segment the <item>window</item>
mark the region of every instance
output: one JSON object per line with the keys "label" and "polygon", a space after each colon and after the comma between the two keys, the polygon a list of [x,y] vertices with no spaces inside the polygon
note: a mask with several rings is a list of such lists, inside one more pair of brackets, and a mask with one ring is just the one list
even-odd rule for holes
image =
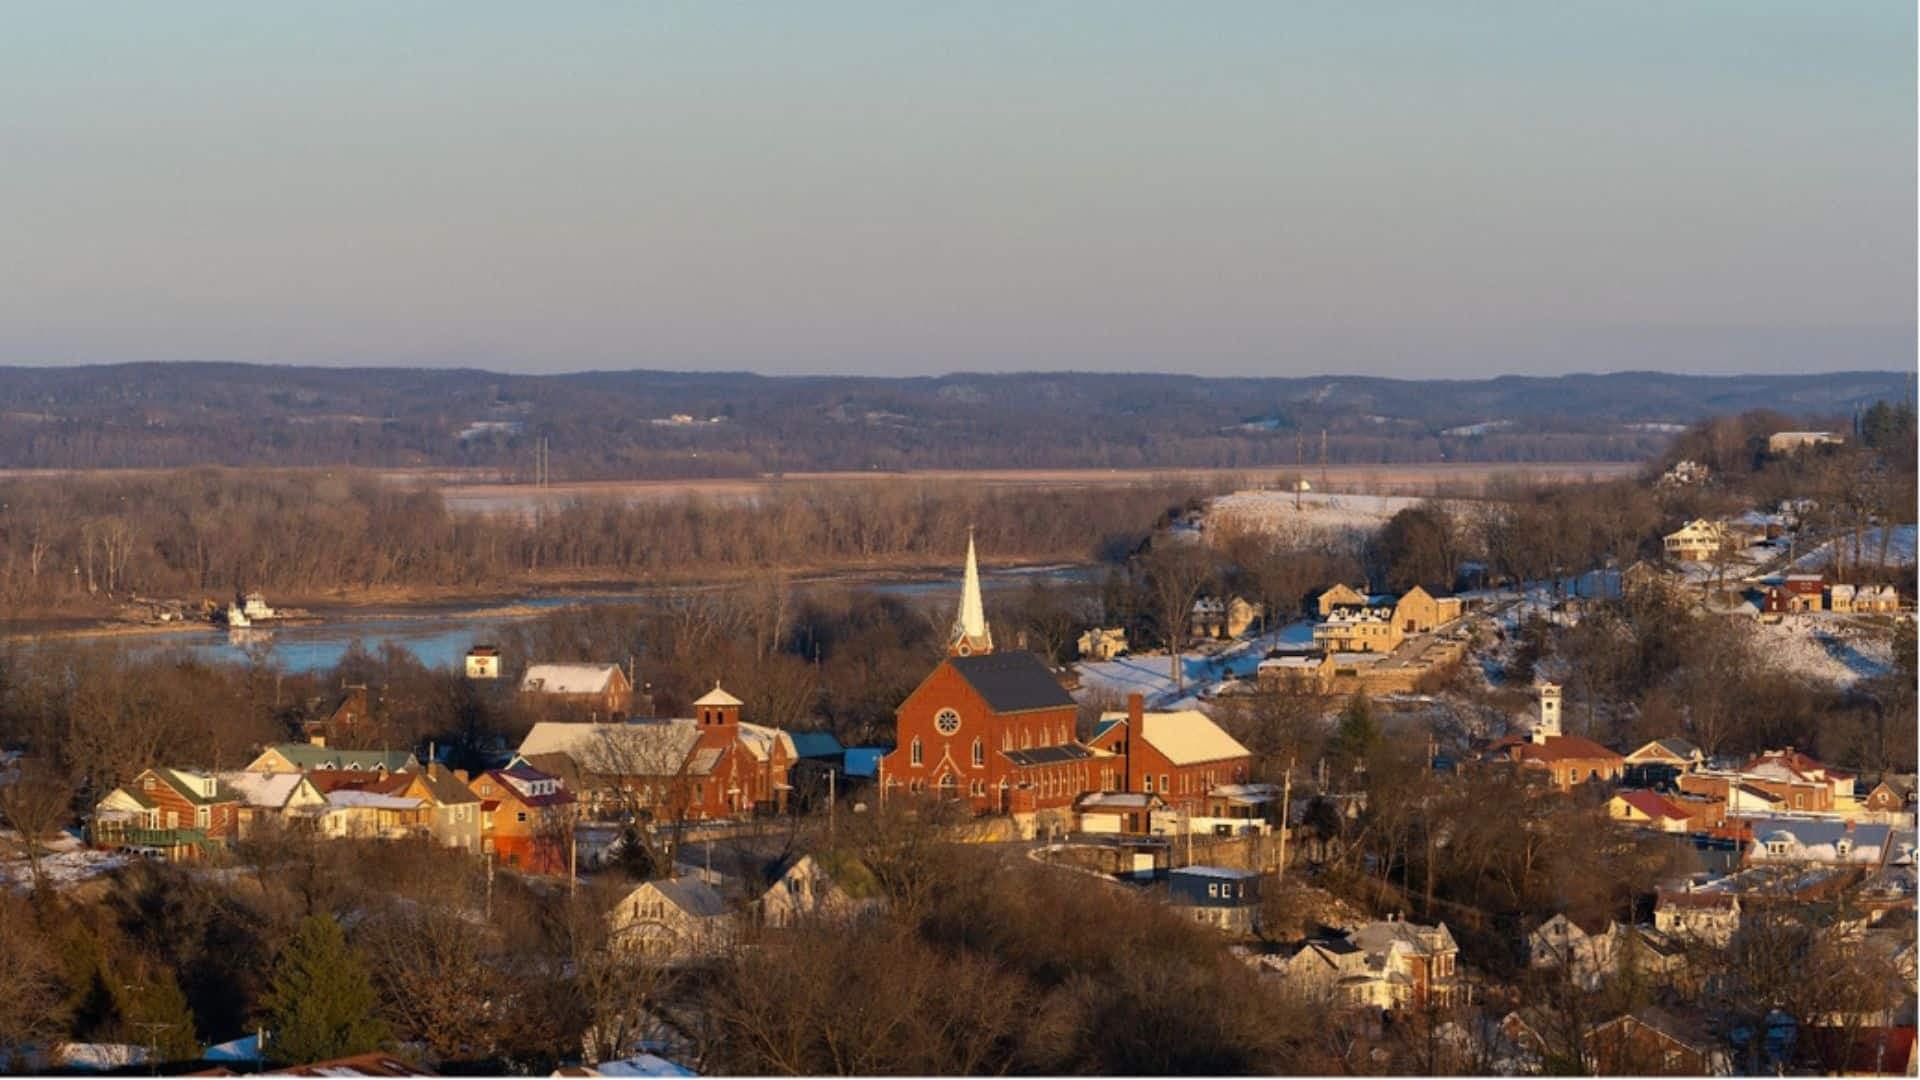
{"label": "window", "polygon": [[1151,773],[1143,774],[1143,789],[1144,793],[1150,794],[1154,792],[1153,777]]}
{"label": "window", "polygon": [[1161,789],[1162,793],[1171,793],[1172,789],[1169,780],[1168,774],[1161,774],[1160,779]]}
{"label": "window", "polygon": [[961,724],[960,714],[952,708],[944,708],[937,713],[934,720],[937,731],[942,735],[950,737],[958,732]]}
{"label": "window", "polygon": [[910,759],[911,765],[917,767],[923,765],[923,750],[921,741],[919,737],[915,736],[912,740],[910,746]]}
{"label": "window", "polygon": [[528,820],[528,814],[524,811],[516,812],[516,821],[524,823]]}
{"label": "window", "polygon": [[[209,823],[209,809],[203,806],[196,809],[196,824],[202,828],[206,828]],[[1840,853],[1845,854],[1844,850]]]}
{"label": "window", "polygon": [[1208,888],[1208,896],[1217,898],[1219,895],[1219,885],[1216,883],[1209,883]]}
{"label": "window", "polygon": [[984,765],[984,744],[982,739],[977,737],[973,740],[972,747],[972,764],[976,767],[980,767]]}

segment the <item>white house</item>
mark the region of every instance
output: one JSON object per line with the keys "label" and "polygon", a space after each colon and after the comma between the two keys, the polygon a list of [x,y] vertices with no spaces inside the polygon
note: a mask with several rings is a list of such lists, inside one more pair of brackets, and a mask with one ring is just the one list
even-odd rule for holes
{"label": "white house", "polygon": [[658,961],[678,964],[713,959],[723,954],[731,945],[736,933],[736,921],[721,897],[708,883],[684,877],[644,882],[616,904],[609,917],[615,947],[632,950]]}
{"label": "white house", "polygon": [[815,921],[851,923],[885,911],[885,902],[876,879],[868,868],[856,860],[842,856],[831,856],[820,859],[808,853],[791,862],[760,897],[759,908],[763,922],[769,927],[784,928]]}

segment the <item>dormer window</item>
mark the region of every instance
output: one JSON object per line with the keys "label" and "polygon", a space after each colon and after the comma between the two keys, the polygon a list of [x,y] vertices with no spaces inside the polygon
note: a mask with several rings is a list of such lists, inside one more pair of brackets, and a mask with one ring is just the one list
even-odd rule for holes
{"label": "dormer window", "polygon": [[1836,842],[1835,849],[1838,856],[1845,857],[1850,853],[1852,846],[1850,839],[1842,838]]}

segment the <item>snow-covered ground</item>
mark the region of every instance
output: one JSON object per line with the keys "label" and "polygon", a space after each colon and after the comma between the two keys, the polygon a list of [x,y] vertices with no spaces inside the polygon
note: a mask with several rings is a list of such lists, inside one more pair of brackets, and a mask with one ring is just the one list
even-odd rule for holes
{"label": "snow-covered ground", "polygon": [[[128,856],[89,849],[78,836],[66,833],[47,844],[40,860],[42,871],[56,889],[68,888],[116,869],[125,864]],[[23,891],[32,888],[33,872],[26,858],[19,834],[11,830],[0,830],[0,887]]]}
{"label": "snow-covered ground", "polygon": [[1215,498],[1209,509],[1209,527],[1215,531],[1234,528],[1268,532],[1301,531],[1374,531],[1386,523],[1398,511],[1430,500],[1416,497],[1316,492],[1302,493],[1296,510],[1294,492],[1279,490],[1247,490]]}
{"label": "snow-covered ground", "polygon": [[1777,667],[1810,679],[1846,685],[1889,672],[1893,665],[1891,635],[1842,619],[1818,615],[1789,615],[1777,624],[1755,624],[1753,642],[1755,653]]}
{"label": "snow-covered ground", "polygon": [[1184,690],[1175,690],[1167,652],[1135,653],[1109,661],[1083,661],[1076,666],[1081,678],[1081,697],[1104,694],[1123,699],[1130,693],[1142,693],[1149,709],[1174,709],[1195,707],[1203,697],[1215,693],[1231,674],[1242,679],[1253,678],[1260,662],[1273,648],[1310,646],[1312,639],[1312,622],[1304,620],[1278,627],[1264,635],[1242,639],[1222,650],[1210,651],[1194,648],[1182,652],[1182,668],[1185,680]]}
{"label": "snow-covered ground", "polygon": [[[1916,534],[1920,527],[1913,524],[1891,526],[1886,557],[1887,566],[1913,565],[1916,560]],[[1852,538],[1850,534],[1821,546],[1796,560],[1793,567],[1798,570],[1814,571],[1824,569],[1833,562],[1836,544],[1844,545],[1843,551],[1847,562],[1852,563]],[[1878,563],[1883,527],[1874,527],[1864,530],[1861,552],[1862,560],[1868,563]]]}

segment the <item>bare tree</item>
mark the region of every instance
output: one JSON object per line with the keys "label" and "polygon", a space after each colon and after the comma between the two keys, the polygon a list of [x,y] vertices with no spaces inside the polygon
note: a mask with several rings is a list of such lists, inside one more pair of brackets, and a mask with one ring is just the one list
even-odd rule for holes
{"label": "bare tree", "polygon": [[1177,691],[1184,691],[1182,650],[1188,631],[1194,604],[1218,571],[1212,551],[1199,543],[1181,543],[1164,533],[1139,563],[1153,598],[1170,654],[1170,675]]}
{"label": "bare tree", "polygon": [[44,890],[47,884],[40,854],[44,841],[56,835],[71,817],[73,789],[37,760],[19,766],[13,776],[0,775],[0,815],[20,836],[36,892]]}

